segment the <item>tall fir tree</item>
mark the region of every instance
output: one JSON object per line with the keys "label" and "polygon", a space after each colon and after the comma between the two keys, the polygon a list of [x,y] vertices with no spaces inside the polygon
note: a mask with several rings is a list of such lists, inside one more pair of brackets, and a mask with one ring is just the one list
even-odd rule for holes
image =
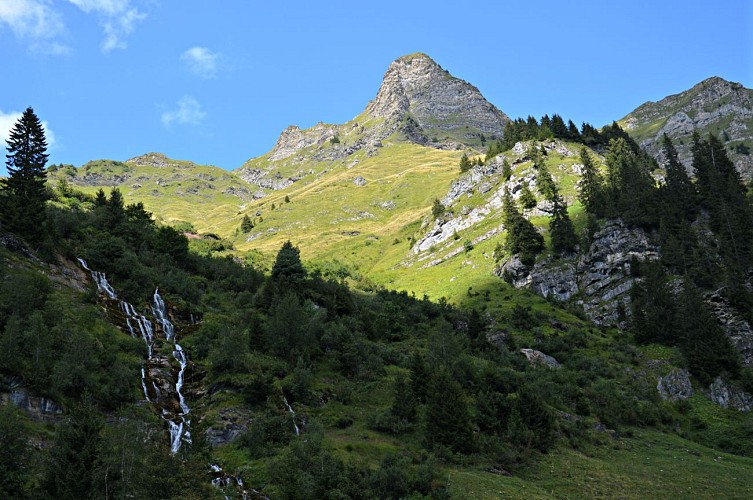
{"label": "tall fir tree", "polygon": [[45,202],[48,197],[45,186],[46,179],[47,145],[43,125],[30,106],[15,124],[7,141],[6,167],[8,172],[8,178],[2,181],[2,190],[3,194],[1,207],[3,223],[8,225],[8,229],[19,233],[32,240],[38,240],[43,233],[43,226],[45,218]]}
{"label": "tall fir tree", "polygon": [[574,252],[578,241],[572,221],[569,216],[567,210],[567,205],[562,196],[556,193],[553,202],[552,214],[550,221],[550,231],[552,248],[554,252],[560,254]]}
{"label": "tall fir tree", "polygon": [[582,147],[580,151],[580,160],[583,165],[582,174],[582,178],[578,195],[578,199],[586,211],[590,214],[601,217],[603,209],[603,179],[586,147]]}

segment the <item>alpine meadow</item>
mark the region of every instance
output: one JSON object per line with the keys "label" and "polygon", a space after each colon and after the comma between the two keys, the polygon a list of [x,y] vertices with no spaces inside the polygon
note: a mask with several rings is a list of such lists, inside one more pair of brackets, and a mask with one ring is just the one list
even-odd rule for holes
{"label": "alpine meadow", "polygon": [[229,170],[147,151],[131,159],[94,159],[82,165],[49,162],[50,139],[44,117],[28,107],[7,136],[7,177],[0,182],[0,498],[112,499],[695,498],[752,498],[753,487],[753,90],[716,76],[681,93],[647,103],[607,125],[579,123],[555,109],[542,116],[511,117],[423,52],[399,57],[388,66],[375,97],[350,122],[284,128],[272,149]]}

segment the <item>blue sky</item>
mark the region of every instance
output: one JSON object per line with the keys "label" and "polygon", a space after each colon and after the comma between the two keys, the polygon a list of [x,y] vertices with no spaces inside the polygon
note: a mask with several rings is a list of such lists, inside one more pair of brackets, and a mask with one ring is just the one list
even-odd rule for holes
{"label": "blue sky", "polygon": [[454,75],[476,85],[488,100],[512,117],[558,113],[565,118],[600,126],[622,117],[642,103],[684,90],[713,74],[753,87],[753,2],[748,0],[595,2],[421,1],[340,2],[287,2],[168,0],[0,0],[0,137],[25,107],[32,106],[49,130],[51,162],[78,165],[99,158],[123,160],[154,150],[172,157],[232,169],[272,148],[279,133],[288,125],[311,126],[317,122],[342,123],[358,115],[376,93],[387,65],[398,56],[418,51],[425,52]]}

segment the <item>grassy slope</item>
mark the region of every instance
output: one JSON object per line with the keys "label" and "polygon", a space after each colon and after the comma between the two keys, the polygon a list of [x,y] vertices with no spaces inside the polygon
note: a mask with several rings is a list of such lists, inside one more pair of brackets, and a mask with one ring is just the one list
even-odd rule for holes
{"label": "grassy slope", "polygon": [[457,498],[606,498],[750,498],[753,494],[753,484],[750,479],[753,468],[753,459],[719,452],[673,435],[651,430],[634,430],[633,437],[619,439],[584,453],[570,449],[559,449],[545,456],[537,463],[515,477],[508,477],[472,469],[447,471],[451,494]]}

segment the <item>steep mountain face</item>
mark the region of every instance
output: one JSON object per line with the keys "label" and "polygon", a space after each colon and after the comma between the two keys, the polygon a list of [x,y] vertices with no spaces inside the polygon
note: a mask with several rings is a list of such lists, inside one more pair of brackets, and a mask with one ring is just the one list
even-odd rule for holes
{"label": "steep mountain face", "polygon": [[368,114],[388,120],[401,120],[407,112],[413,116],[424,133],[428,136],[434,135],[438,138],[453,137],[463,142],[476,140],[480,133],[494,137],[501,137],[505,123],[510,120],[506,115],[486,100],[476,87],[460,79],[454,77],[425,54],[418,53],[402,57],[390,64],[376,98],[365,108]]}
{"label": "steep mountain face", "polygon": [[463,146],[481,146],[489,139],[500,137],[509,118],[484,98],[476,87],[451,75],[428,56],[419,53],[401,57],[390,64],[376,97],[361,114],[346,124],[338,125],[320,123],[305,131],[294,125],[284,129],[272,150],[264,156],[250,160],[236,171],[240,177],[261,189],[260,193],[283,189],[304,178],[321,173],[327,166],[339,161],[352,166],[353,162],[377,155],[384,142],[391,141],[408,142],[439,149],[455,150]]}
{"label": "steep mountain face", "polygon": [[661,162],[660,140],[665,133],[672,139],[684,165],[691,171],[691,154],[692,134],[696,130],[703,135],[713,133],[719,136],[728,148],[730,155],[738,170],[747,181],[753,179],[753,156],[750,151],[753,146],[753,90],[745,88],[741,84],[730,82],[718,77],[712,77],[701,82],[685,92],[669,96],[657,102],[647,102],[623,118],[620,122],[627,131],[646,149]]}

